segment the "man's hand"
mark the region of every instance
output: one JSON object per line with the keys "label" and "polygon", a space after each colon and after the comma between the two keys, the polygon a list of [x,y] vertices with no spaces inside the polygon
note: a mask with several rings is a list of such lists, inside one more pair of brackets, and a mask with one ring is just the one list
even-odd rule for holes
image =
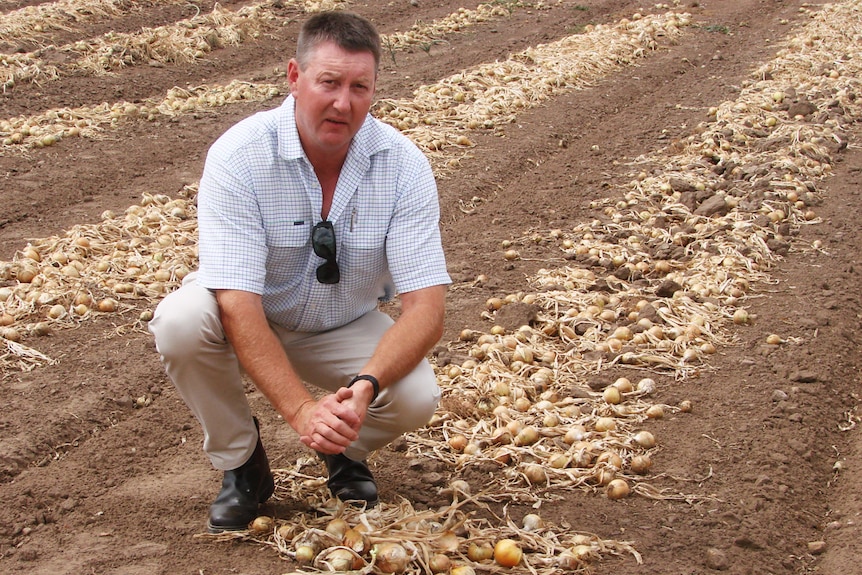
{"label": "man's hand", "polygon": [[310,400],[299,407],[293,426],[300,432],[300,440],[309,447],[317,451],[328,454],[342,453],[346,447],[356,440],[367,410],[368,403],[355,394],[353,388],[341,388],[334,394],[329,394],[316,401]]}

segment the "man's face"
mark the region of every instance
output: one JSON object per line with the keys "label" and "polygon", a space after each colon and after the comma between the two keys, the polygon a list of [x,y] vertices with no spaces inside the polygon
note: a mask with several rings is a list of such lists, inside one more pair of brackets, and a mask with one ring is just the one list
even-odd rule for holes
{"label": "man's face", "polygon": [[302,145],[311,158],[321,153],[329,154],[346,153],[352,139],[362,125],[372,103],[376,84],[376,72],[374,56],[369,52],[349,52],[330,42],[322,42],[317,46],[304,71],[300,69],[295,59],[290,59],[287,76],[292,94],[296,101],[296,121]]}

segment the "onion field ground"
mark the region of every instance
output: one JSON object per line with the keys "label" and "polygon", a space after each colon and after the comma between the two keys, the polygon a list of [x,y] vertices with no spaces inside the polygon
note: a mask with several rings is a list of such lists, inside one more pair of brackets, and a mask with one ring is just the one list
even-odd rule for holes
{"label": "onion field ground", "polygon": [[[860,573],[862,494],[859,326],[862,273],[859,192],[862,181],[862,2],[577,0],[398,0],[355,2],[336,0],[0,0],[0,469],[0,572],[14,574],[270,574],[333,572],[473,575],[486,573],[745,574]],[[249,381],[247,388],[276,477],[276,492],[247,532],[205,535],[206,513],[221,480],[201,451],[201,431],[163,371],[146,326],[157,303],[197,266],[196,192],[207,149],[231,125],[286,98],[285,70],[303,19],[327,9],[357,11],[378,25],[384,48],[373,115],[399,129],[426,153],[438,178],[443,239],[450,276],[445,335],[429,356],[444,396],[429,424],[373,455],[369,461],[380,486],[381,504],[373,510],[346,509],[328,498],[322,466]],[[384,310],[398,315],[397,299]]]}

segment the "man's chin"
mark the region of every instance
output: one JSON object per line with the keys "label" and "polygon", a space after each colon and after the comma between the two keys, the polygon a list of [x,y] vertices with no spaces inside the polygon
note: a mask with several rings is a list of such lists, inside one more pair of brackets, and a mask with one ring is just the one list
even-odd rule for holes
{"label": "man's chin", "polygon": [[353,134],[346,125],[343,129],[337,130],[327,130],[320,135],[319,141],[324,147],[336,149],[341,148],[348,145],[353,136]]}

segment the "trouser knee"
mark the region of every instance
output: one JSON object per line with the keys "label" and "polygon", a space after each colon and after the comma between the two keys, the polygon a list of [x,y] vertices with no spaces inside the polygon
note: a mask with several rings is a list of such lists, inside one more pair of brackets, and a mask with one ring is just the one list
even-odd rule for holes
{"label": "trouser knee", "polygon": [[392,389],[392,393],[382,397],[381,405],[371,406],[370,415],[374,418],[374,412],[379,409],[387,414],[388,423],[392,432],[398,434],[410,432],[426,424],[433,416],[438,406],[440,398],[440,391],[433,370],[427,362],[423,362],[408,376]]}
{"label": "trouser knee", "polygon": [[209,346],[225,346],[226,341],[221,324],[214,294],[209,290],[193,284],[186,284],[178,290],[168,295],[156,308],[153,319],[149,323],[149,329],[154,336],[157,350],[165,360],[178,357],[186,357],[197,353]]}

